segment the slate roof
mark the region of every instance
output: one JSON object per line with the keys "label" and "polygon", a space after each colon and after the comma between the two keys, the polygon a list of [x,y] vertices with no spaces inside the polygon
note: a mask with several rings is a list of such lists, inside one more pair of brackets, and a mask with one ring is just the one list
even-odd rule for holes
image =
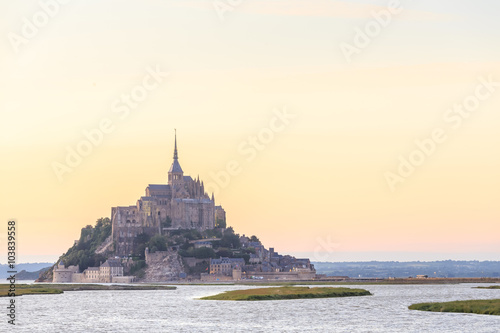
{"label": "slate roof", "polygon": [[244,265],[245,262],[243,258],[232,258],[222,257],[219,259],[211,259],[210,263],[211,265],[216,264],[240,264]]}
{"label": "slate roof", "polygon": [[174,159],[174,160],[169,171],[169,173],[183,173],[183,171],[177,159]]}
{"label": "slate roof", "polygon": [[156,190],[165,191],[169,189],[171,185],[149,184],[148,187],[151,190]]}

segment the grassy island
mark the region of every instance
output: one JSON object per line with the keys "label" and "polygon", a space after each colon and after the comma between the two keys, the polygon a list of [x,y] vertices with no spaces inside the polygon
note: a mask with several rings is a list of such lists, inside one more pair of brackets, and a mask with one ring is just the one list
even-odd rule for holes
{"label": "grassy island", "polygon": [[[108,290],[173,290],[177,287],[158,285],[110,285],[88,284],[16,284],[15,289],[15,296],[41,294],[60,294],[66,291],[89,291],[93,290],[97,291]],[[10,286],[9,284],[0,284],[0,297],[7,297],[9,292]]]}
{"label": "grassy island", "polygon": [[284,286],[286,287],[252,289],[228,291],[220,294],[201,298],[203,300],[245,301],[281,300],[291,299],[318,298],[342,297],[357,296],[361,296],[372,295],[369,291],[362,289],[338,288],[327,287],[321,288],[297,287],[292,287]]}
{"label": "grassy island", "polygon": [[500,286],[489,286],[487,287],[475,287],[478,289],[500,289]]}
{"label": "grassy island", "polygon": [[495,299],[491,300],[478,300],[458,301],[438,303],[424,303],[414,304],[409,307],[410,310],[430,311],[435,312],[443,312],[466,313],[482,314],[493,315],[500,315],[500,299]]}

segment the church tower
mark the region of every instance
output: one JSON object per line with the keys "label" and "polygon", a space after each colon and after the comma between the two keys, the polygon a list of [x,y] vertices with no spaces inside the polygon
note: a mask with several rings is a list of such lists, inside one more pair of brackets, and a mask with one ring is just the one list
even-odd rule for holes
{"label": "church tower", "polygon": [[168,173],[168,184],[172,186],[173,185],[182,184],[183,182],[183,171],[178,161],[177,141],[176,138],[176,130],[175,133],[175,146],[174,151],[173,162]]}

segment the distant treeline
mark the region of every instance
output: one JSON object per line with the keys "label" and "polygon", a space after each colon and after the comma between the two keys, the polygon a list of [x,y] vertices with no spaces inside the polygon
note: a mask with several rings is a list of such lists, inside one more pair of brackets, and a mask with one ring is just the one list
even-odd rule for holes
{"label": "distant treeline", "polygon": [[409,277],[415,277],[418,275],[426,275],[430,277],[456,278],[461,277],[500,277],[500,261],[458,261],[449,260],[445,261],[421,262],[418,261],[410,262],[380,262],[376,261],[368,262],[315,262],[314,264],[318,274],[325,274],[329,276],[343,276],[373,278],[377,277],[382,278],[396,277],[400,278]]}

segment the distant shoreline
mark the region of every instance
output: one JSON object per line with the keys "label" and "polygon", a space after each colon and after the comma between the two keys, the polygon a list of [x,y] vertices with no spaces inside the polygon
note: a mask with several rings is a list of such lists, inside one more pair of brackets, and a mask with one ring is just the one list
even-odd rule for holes
{"label": "distant shoreline", "polygon": [[[319,280],[302,280],[298,281],[288,280],[250,280],[219,282],[205,282],[200,280],[186,281],[141,282],[135,282],[131,284],[119,284],[85,283],[81,284],[75,283],[68,283],[36,282],[32,280],[17,281],[22,284],[48,286],[106,286],[126,286],[131,287],[136,286],[140,287],[151,286],[182,285],[254,285],[258,286],[301,285],[422,285],[429,284],[433,285],[446,284],[480,283],[489,284],[500,284],[500,278],[409,278],[373,279],[351,278],[339,279],[334,277],[328,278],[329,277]],[[0,281],[0,285],[7,284],[9,281]]]}
{"label": "distant shoreline", "polygon": [[[500,279],[496,278],[426,278],[418,279],[414,278],[412,279],[381,279],[369,281],[357,279],[347,279],[343,281],[312,280],[308,281],[248,281],[230,282],[174,281],[150,283],[118,284],[101,284],[97,283],[93,284],[55,283],[46,282],[42,283],[30,283],[27,281],[16,285],[16,296],[26,295],[53,294],[60,294],[66,291],[98,291],[121,290],[174,290],[179,286],[282,286],[326,285],[445,285],[471,283],[480,284],[500,284]],[[0,283],[0,297],[7,297],[7,293],[9,284],[5,283]],[[480,287],[487,289],[498,289],[500,286],[495,286]]]}
{"label": "distant shoreline", "polygon": [[353,279],[337,280],[333,278],[332,279],[312,280],[302,280],[298,281],[284,280],[247,280],[231,282],[232,281],[224,282],[179,281],[158,282],[154,284],[185,285],[244,285],[267,286],[301,285],[429,285],[452,284],[475,283],[493,284],[498,283],[500,284],[500,278],[426,278],[420,279],[414,278],[410,279],[406,278],[396,279]]}

